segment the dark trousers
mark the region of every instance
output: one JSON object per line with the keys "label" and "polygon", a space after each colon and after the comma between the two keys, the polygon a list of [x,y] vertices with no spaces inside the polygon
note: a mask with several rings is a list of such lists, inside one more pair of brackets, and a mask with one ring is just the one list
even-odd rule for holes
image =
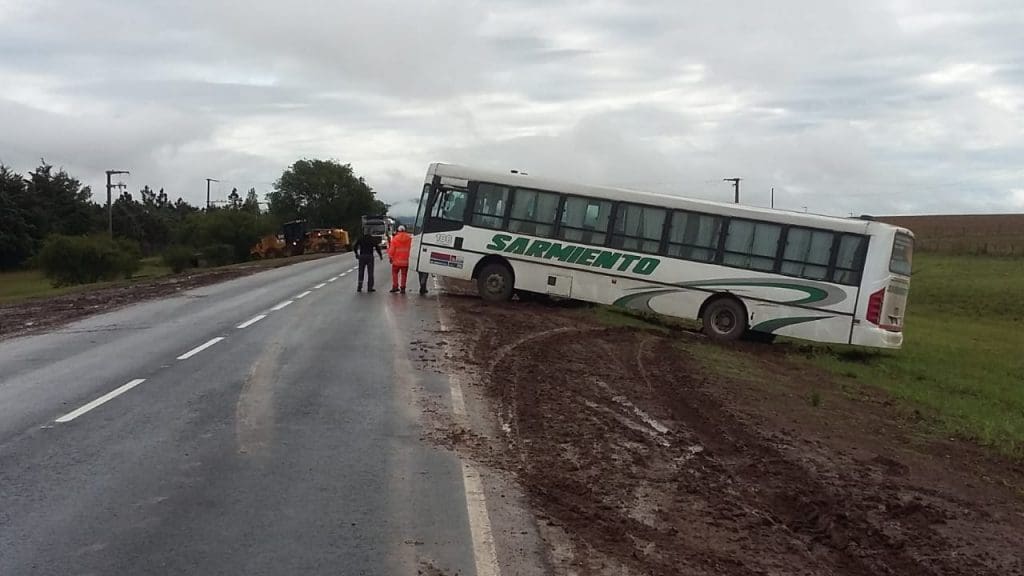
{"label": "dark trousers", "polygon": [[421,292],[425,293],[427,290],[427,286],[429,275],[428,273],[420,272],[418,273],[420,293]]}
{"label": "dark trousers", "polygon": [[357,282],[359,287],[363,286],[364,275],[364,271],[368,271],[367,284],[367,289],[372,289],[374,286],[374,264],[373,256],[358,256],[358,278]]}

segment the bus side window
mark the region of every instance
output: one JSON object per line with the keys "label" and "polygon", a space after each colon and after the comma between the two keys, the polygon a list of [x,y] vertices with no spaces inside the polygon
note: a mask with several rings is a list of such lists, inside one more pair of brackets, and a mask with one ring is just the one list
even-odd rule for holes
{"label": "bus side window", "polygon": [[508,198],[509,188],[487,183],[479,183],[476,192],[476,196],[471,218],[471,225],[494,229],[501,229],[504,224],[504,216]]}
{"label": "bus side window", "polygon": [[721,231],[722,219],[716,216],[680,211],[676,211],[672,215],[668,241],[668,256],[704,262],[713,262],[716,256]]}
{"label": "bus side window", "polygon": [[658,253],[660,249],[660,244],[667,211],[666,209],[624,203],[620,204],[612,234],[612,246],[621,249],[641,252]]}
{"label": "bus side window", "polygon": [[464,220],[467,198],[467,192],[463,190],[451,189],[447,189],[442,192],[442,196],[437,204],[434,216],[440,219],[460,223]]}
{"label": "bus side window", "polygon": [[468,192],[464,189],[454,188],[446,188],[437,190],[430,194],[429,210],[425,219],[423,231],[429,233],[444,232],[460,230],[463,226],[466,213]]}
{"label": "bus side window", "polygon": [[843,284],[852,285],[859,285],[861,278],[861,272],[867,247],[867,237],[850,234],[843,234],[840,241],[832,281]]}
{"label": "bus side window", "polygon": [[828,273],[828,268],[834,236],[833,232],[793,227],[788,230],[786,237],[781,270],[783,274],[818,280],[826,280]]}
{"label": "bus side window", "polygon": [[512,198],[509,225],[509,231],[524,234],[546,237],[551,237],[558,215],[558,209],[560,201],[559,195],[553,193],[526,189],[516,189]]}
{"label": "bus side window", "polygon": [[559,233],[559,237],[563,239],[590,244],[604,245],[612,203],[603,200],[566,196],[564,206]]}
{"label": "bus side window", "polygon": [[723,261],[725,265],[758,270],[769,271],[773,270],[782,228],[779,224],[740,219],[731,219],[726,233],[725,250]]}

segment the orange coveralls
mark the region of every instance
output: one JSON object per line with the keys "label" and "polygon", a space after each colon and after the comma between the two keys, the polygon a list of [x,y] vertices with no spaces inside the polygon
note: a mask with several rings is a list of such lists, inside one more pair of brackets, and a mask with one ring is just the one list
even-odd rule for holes
{"label": "orange coveralls", "polygon": [[406,288],[410,254],[412,241],[412,236],[406,232],[399,232],[392,238],[388,248],[388,254],[392,264],[392,288],[404,290]]}

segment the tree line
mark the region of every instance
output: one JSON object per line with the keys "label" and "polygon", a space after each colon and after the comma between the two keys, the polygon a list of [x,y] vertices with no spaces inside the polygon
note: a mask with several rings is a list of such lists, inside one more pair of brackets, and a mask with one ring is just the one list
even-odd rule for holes
{"label": "tree line", "polygon": [[[202,209],[178,197],[173,202],[163,188],[156,190],[147,185],[135,193],[123,192],[112,202],[112,225],[114,238],[134,244],[142,256],[158,255],[167,252],[205,254],[218,264],[248,259],[250,248],[260,237],[277,232],[283,222],[299,219],[306,220],[310,227],[343,227],[351,231],[358,230],[361,215],[387,212],[387,206],[377,198],[373,189],[347,165],[333,160],[301,159],[285,169],[267,196],[266,209],[262,207],[255,189],[249,189],[244,196],[234,188],[223,204]],[[43,161],[35,170],[23,175],[0,163],[0,270],[31,266],[49,238],[56,236],[93,237],[107,234],[107,207],[92,201],[91,189],[65,171]]]}

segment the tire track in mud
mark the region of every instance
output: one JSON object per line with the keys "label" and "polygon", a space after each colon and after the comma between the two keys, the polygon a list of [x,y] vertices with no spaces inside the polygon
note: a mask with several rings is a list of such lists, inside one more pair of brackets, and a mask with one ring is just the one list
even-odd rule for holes
{"label": "tire track in mud", "polygon": [[[483,375],[484,379],[492,379],[495,369],[507,356],[518,348],[535,340],[587,330],[573,327],[560,327],[529,334],[501,347],[496,350],[487,365]],[[515,448],[519,443],[518,420],[515,413],[516,382],[510,382],[506,389],[506,393],[503,399],[507,408],[498,414],[500,428],[505,432],[507,439]]]}
{"label": "tire track in mud", "polygon": [[[910,554],[905,544],[891,539],[869,521],[863,512],[850,504],[857,499],[828,488],[805,468],[787,458],[762,437],[752,432],[715,401],[701,392],[699,386],[684,386],[686,394],[679,394],[679,388],[669,391],[647,377],[647,384],[667,400],[673,414],[682,419],[708,450],[705,454],[714,454],[721,474],[734,477],[744,483],[758,487],[748,495],[766,515],[762,516],[770,523],[783,526],[809,545],[824,545],[837,568],[844,574],[871,576],[882,574],[912,575],[984,574],[985,567],[973,562],[968,566],[949,565],[941,556],[932,556],[927,564]],[[944,541],[936,532],[929,530],[916,537],[934,547]],[[720,464],[723,459],[748,464],[725,468]],[[637,354],[640,373],[647,375],[642,356]],[[665,343],[661,343],[661,353],[672,353],[675,349],[665,350]],[[662,382],[669,381],[668,375],[660,374]],[[919,525],[914,530],[927,528]]]}
{"label": "tire track in mud", "polygon": [[[479,374],[496,412],[515,422],[514,435],[505,437],[506,454],[489,454],[488,462],[513,474],[528,493],[542,521],[563,529],[575,545],[571,574],[640,574],[959,575],[1016,574],[1020,565],[1012,556],[993,548],[979,550],[936,529],[946,522],[950,507],[967,509],[973,504],[902,478],[906,465],[879,455],[860,469],[858,460],[829,454],[808,430],[802,438],[751,419],[748,405],[737,413],[731,394],[720,391],[739,385],[725,376],[707,372],[678,342],[650,330],[597,326],[578,315],[520,306],[485,307],[459,302],[466,310],[454,316],[468,338],[465,360],[486,368]],[[971,530],[985,529],[984,519]]]}

